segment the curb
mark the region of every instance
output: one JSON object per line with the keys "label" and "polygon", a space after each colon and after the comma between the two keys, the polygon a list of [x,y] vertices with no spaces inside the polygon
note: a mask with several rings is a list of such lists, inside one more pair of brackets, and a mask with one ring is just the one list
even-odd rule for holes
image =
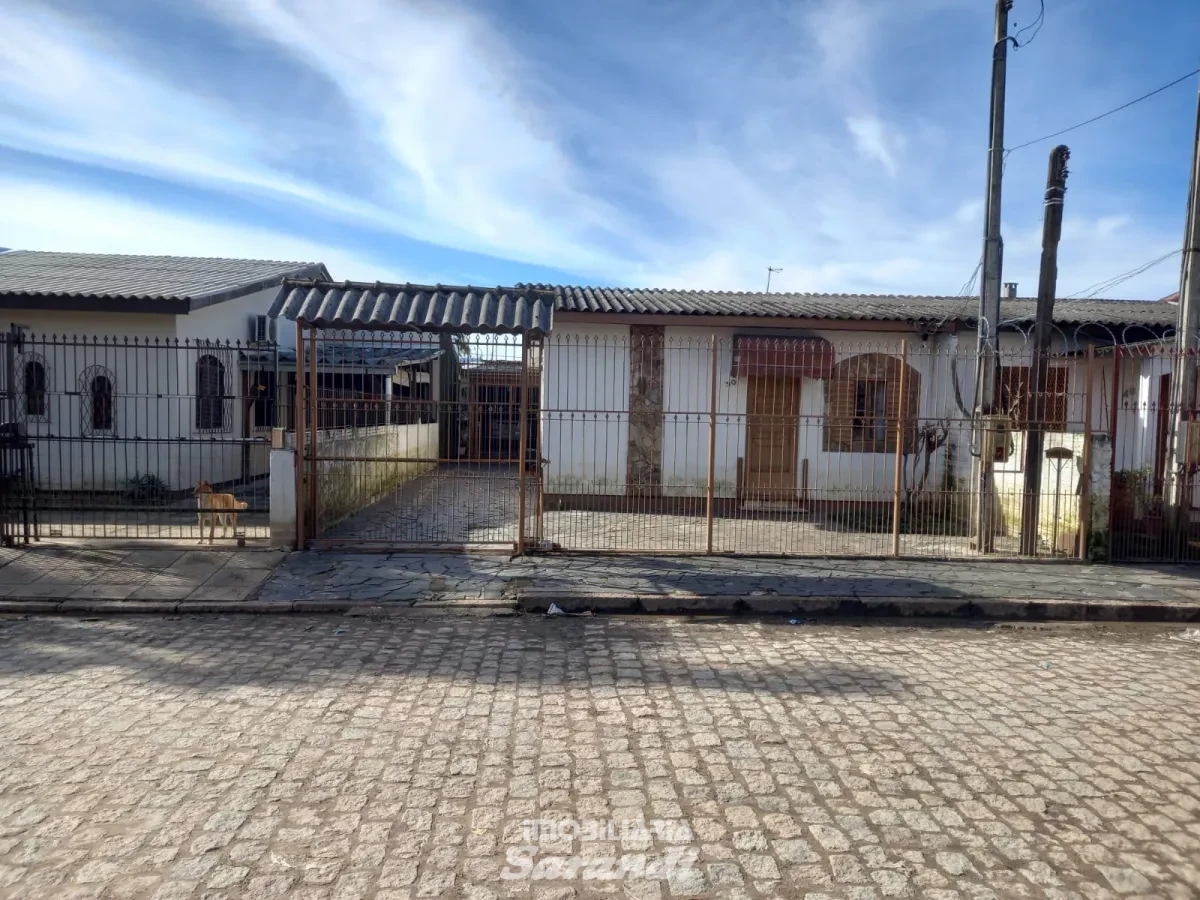
{"label": "curb", "polygon": [[146,601],[43,599],[32,600],[2,599],[0,603],[0,615],[62,615],[66,616],[93,615],[302,615],[335,614],[360,617],[421,618],[450,615],[461,616],[510,616],[519,613],[515,602],[458,604],[451,602],[425,602],[418,604],[371,604],[349,599],[285,601],[263,601],[259,600],[215,602],[189,601],[168,602]]}
{"label": "curb", "polygon": [[546,612],[552,601],[565,613],[692,615],[794,615],[809,618],[870,619],[874,618],[1043,621],[1200,623],[1200,602],[1161,601],[1029,599],[969,597],[944,598],[751,595],[637,594],[565,594],[532,591],[505,600],[437,597],[413,602],[374,603],[351,599],[320,599],[289,601],[162,601],[35,599],[0,599],[0,615],[338,615],[374,618],[426,618],[449,615],[486,617]]}
{"label": "curb", "polygon": [[925,618],[1046,621],[1141,622],[1200,623],[1200,603],[1184,601],[1145,602],[1122,600],[1095,600],[1029,599],[978,597],[934,598],[894,597],[835,597],[766,595],[731,596],[675,594],[538,595],[522,594],[519,606],[524,613],[545,613],[552,601],[565,613],[721,614],[793,615],[835,618]]}

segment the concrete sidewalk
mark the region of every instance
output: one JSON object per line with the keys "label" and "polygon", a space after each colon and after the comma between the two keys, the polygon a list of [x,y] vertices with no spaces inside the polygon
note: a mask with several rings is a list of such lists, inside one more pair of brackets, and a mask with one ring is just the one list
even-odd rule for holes
{"label": "concrete sidewalk", "polygon": [[758,559],[708,557],[544,556],[511,560],[504,556],[293,553],[265,584],[258,597],[262,603],[293,603],[297,609],[372,607],[382,608],[436,606],[516,608],[533,612],[544,612],[552,602],[566,612],[745,612],[806,615],[973,616],[993,618],[1041,618],[1160,621],[1200,621],[1200,569],[1179,566],[1131,567],[984,561],[925,562],[900,560]]}
{"label": "concrete sidewalk", "polygon": [[34,549],[0,551],[0,612],[336,612],[377,615],[456,610],[477,613],[544,612],[552,602],[565,612],[759,613],[804,616],[916,616],[1117,621],[1200,621],[1200,568],[1177,566],[1105,566],[1034,562],[789,559],[704,557],[542,556],[518,559],[482,554],[379,554],[161,549],[104,549],[48,545]]}
{"label": "concrete sidewalk", "polygon": [[74,612],[107,611],[168,612],[225,609],[251,601],[262,583],[287,556],[283,551],[186,548],[176,545],[104,545],[81,542],[48,542],[21,549],[0,548],[0,612]]}

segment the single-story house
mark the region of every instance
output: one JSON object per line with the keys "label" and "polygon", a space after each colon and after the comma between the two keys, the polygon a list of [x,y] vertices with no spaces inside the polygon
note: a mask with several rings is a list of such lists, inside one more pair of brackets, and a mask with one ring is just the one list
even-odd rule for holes
{"label": "single-story house", "polygon": [[[901,390],[913,425],[905,444],[917,441],[916,425],[938,423],[950,432],[923,477],[928,486],[970,474],[970,420],[975,387],[976,298],[640,290],[557,286],[553,331],[546,354],[542,395],[547,504],[579,502],[583,495],[626,493],[671,506],[670,498],[703,496],[707,490],[710,395],[716,395],[715,481],[718,498],[743,501],[882,502],[892,496],[897,435],[885,425],[896,418]],[[1174,326],[1176,310],[1166,304],[1103,300],[1061,300],[1056,304],[1052,348],[1062,364],[1050,363],[1048,428],[1083,431],[1080,353],[1088,344],[1104,347],[1162,335]],[[1007,409],[1019,421],[1028,391],[1033,300],[1012,298],[1003,300],[1000,342],[1004,363],[1002,391]],[[1097,385],[1111,369],[1111,358],[1094,364]],[[1092,425],[1101,429],[1101,409],[1095,405]]]}
{"label": "single-story house", "polygon": [[[974,422],[978,299],[971,297],[648,290],[542,285],[495,288],[304,282],[283,288],[274,311],[328,328],[533,334],[539,381],[537,414],[544,508],[702,514],[711,471],[717,514],[780,507],[816,509],[889,505],[894,500],[898,447],[903,488],[954,501],[959,516],[979,449]],[[1156,452],[1148,410],[1132,408],[1161,374],[1162,361],[1096,351],[1163,340],[1174,328],[1177,310],[1169,303],[1062,299],[1055,305],[1044,420],[1047,443],[1074,467],[1043,466],[1043,488],[1062,497],[1078,487],[1084,432],[1091,429],[1101,444],[1111,431],[1114,372],[1118,380],[1119,430],[1141,428],[1133,452],[1119,439],[1116,470],[1143,468]],[[996,483],[1008,517],[1020,508],[1023,433],[1028,423],[1035,300],[1005,297],[1000,327],[1002,413],[1011,421],[1010,435],[995,452]]]}
{"label": "single-story house", "polygon": [[253,452],[265,440],[275,405],[275,364],[264,351],[259,368],[247,366],[252,348],[294,347],[294,328],[276,329],[266,314],[285,278],[330,276],[322,263],[21,251],[0,252],[0,338],[5,344],[0,369],[8,401],[0,417],[23,425],[35,450],[34,471],[41,491],[109,495],[140,482],[152,497],[184,494],[202,478],[219,485],[246,481],[266,474],[267,452]]}

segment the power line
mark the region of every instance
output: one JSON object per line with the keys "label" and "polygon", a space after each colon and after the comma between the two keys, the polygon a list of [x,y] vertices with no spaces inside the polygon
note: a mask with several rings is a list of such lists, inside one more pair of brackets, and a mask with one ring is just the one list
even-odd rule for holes
{"label": "power line", "polygon": [[1018,145],[1007,150],[1006,156],[1015,151],[1049,139],[1054,138],[1104,118],[1138,103],[1166,90],[1200,73],[1200,67],[1160,87],[1122,105],[1089,119],[1061,130]]}
{"label": "power line", "polygon": [[1082,299],[1094,298],[1100,293],[1108,290],[1143,273],[1182,252],[1182,249],[1176,249],[1125,272],[1094,284],[1071,294],[1065,295],[1064,299],[1075,298],[1085,295]]}
{"label": "power line", "polygon": [[[1018,30],[1013,39],[1015,50],[1027,46],[1036,38],[1044,23],[1045,15],[1045,7],[1044,0],[1041,0],[1039,14],[1031,24]],[[1022,34],[1031,29],[1034,29],[1033,33],[1028,40],[1022,43],[1020,40]]]}

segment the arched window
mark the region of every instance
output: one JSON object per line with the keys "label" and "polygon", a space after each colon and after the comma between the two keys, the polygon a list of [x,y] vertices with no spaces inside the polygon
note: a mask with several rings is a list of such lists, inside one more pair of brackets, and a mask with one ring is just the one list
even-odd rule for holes
{"label": "arched window", "polygon": [[[915,437],[920,393],[920,374],[897,357],[878,353],[866,353],[840,361],[833,367],[826,394],[825,449],[830,452],[890,453],[896,452],[897,424],[902,413],[906,420],[904,451],[909,452]],[[904,365],[904,402],[901,406],[900,373]]]}
{"label": "arched window", "polygon": [[48,417],[48,401],[47,394],[48,382],[46,366],[44,360],[37,356],[30,356],[25,359],[22,369],[23,385],[24,413],[27,418],[44,419]]}
{"label": "arched window", "polygon": [[221,431],[226,428],[225,403],[225,366],[216,356],[206,354],[199,358],[196,365],[196,405],[195,426],[198,430]]}
{"label": "arched window", "polygon": [[88,435],[100,432],[108,432],[114,430],[115,408],[114,398],[115,388],[115,380],[112,372],[104,366],[91,366],[81,372],[78,381],[78,389],[81,400],[80,416],[81,434]]}

